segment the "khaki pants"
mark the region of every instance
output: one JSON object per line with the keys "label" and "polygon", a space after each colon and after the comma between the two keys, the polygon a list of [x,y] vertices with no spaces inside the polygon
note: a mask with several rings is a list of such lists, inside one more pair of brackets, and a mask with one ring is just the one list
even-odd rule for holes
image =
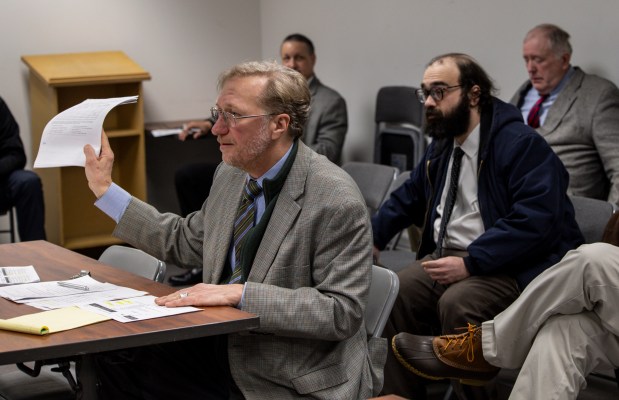
{"label": "khaki pants", "polygon": [[510,307],[490,321],[482,323],[482,340],[484,356],[490,363],[500,367],[513,369],[521,367],[521,371],[509,399],[576,399],[579,390],[584,387],[587,374],[600,365],[616,368],[619,364],[619,247],[601,243],[582,246],[568,253],[559,263],[545,271],[530,283],[520,296]]}

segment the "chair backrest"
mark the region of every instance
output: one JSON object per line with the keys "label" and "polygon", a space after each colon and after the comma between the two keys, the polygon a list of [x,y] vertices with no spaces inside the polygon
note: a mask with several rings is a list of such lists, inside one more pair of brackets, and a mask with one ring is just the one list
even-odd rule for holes
{"label": "chair backrest", "polygon": [[166,269],[166,264],[162,261],[138,249],[119,245],[112,245],[105,250],[99,258],[100,262],[104,263],[134,274],[148,278],[160,283],[164,281]]}
{"label": "chair backrest", "polygon": [[575,219],[585,239],[585,243],[592,243],[601,241],[606,226],[614,211],[613,205],[607,201],[579,196],[569,196],[575,209]]}
{"label": "chair backrest", "polygon": [[[397,189],[410,177],[411,171],[404,171],[399,173],[395,180],[392,183],[392,184],[384,198],[383,203],[389,199],[391,193]],[[402,230],[386,245],[386,250],[393,250],[397,249],[401,239],[404,234],[406,230]],[[409,245],[407,250],[411,250]]]}
{"label": "chair backrest", "polygon": [[373,215],[381,205],[399,171],[397,168],[391,166],[362,162],[349,162],[341,166],[353,179],[359,188],[363,196],[370,215]]}
{"label": "chair backrest", "polygon": [[379,89],[376,100],[375,119],[376,125],[382,122],[406,124],[406,123],[421,127],[423,114],[423,105],[418,99],[416,93],[417,88],[406,86],[386,86]]}
{"label": "chair backrest", "polygon": [[365,312],[365,325],[368,336],[380,337],[393,306],[399,290],[399,279],[395,272],[385,268],[374,265],[372,268],[372,280]]}
{"label": "chair backrest", "polygon": [[422,158],[427,146],[426,140],[422,130],[423,110],[423,104],[418,101],[416,93],[417,88],[406,86],[386,86],[379,90],[376,101],[375,121],[376,125],[374,159],[376,163],[395,166],[400,170],[412,170]]}

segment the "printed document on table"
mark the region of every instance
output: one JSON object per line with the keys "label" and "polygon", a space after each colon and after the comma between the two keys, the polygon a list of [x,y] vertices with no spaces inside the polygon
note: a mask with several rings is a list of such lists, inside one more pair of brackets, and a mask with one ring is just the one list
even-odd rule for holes
{"label": "printed document on table", "polygon": [[23,300],[46,298],[84,294],[95,292],[99,292],[111,290],[118,287],[112,284],[99,282],[89,276],[83,276],[78,278],[68,280],[63,282],[69,282],[73,285],[79,286],[87,289],[85,290],[77,288],[61,286],[57,281],[51,281],[25,284],[0,287],[0,296],[16,302],[24,302]]}
{"label": "printed document on table", "polygon": [[22,303],[43,310],[49,310],[81,305],[95,302],[99,302],[142,296],[147,294],[147,292],[125,287],[117,286],[115,289],[103,291],[104,292],[83,292],[68,296],[64,296],[45,298],[19,300],[18,303]]}
{"label": "printed document on table", "polygon": [[11,285],[15,284],[30,283],[39,282],[40,279],[34,268],[31,264],[30,266],[14,266],[0,267],[0,286]]}
{"label": "printed document on table", "polygon": [[155,303],[155,297],[151,295],[112,301],[96,302],[86,305],[80,305],[79,308],[106,316],[123,323],[156,318],[197,311],[201,311],[201,309],[189,306],[181,307],[170,307],[160,306]]}
{"label": "printed document on table", "polygon": [[85,166],[85,159],[83,149],[86,144],[91,144],[98,155],[101,147],[101,132],[104,119],[110,110],[119,105],[137,102],[138,95],[125,97],[102,99],[88,99],[58,114],[50,120],[44,129],[42,136],[38,154],[34,164],[35,168],[74,166]]}

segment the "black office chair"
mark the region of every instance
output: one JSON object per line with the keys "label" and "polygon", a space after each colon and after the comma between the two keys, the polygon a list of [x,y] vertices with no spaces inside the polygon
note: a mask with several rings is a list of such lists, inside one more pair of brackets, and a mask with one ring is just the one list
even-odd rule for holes
{"label": "black office chair", "polygon": [[378,91],[376,102],[375,120],[376,126],[374,163],[396,166],[400,171],[413,170],[423,156],[427,143],[422,130],[423,112],[423,104],[419,102],[414,87],[402,86],[385,86]]}
{"label": "black office chair", "polygon": [[363,196],[370,215],[375,214],[383,202],[389,190],[399,171],[394,167],[389,166],[363,162],[347,162],[342,167],[353,179],[359,188]]}

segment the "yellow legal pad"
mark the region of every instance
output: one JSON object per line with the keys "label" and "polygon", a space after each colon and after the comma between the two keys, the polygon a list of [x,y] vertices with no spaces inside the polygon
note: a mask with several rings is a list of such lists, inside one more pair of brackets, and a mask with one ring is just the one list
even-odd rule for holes
{"label": "yellow legal pad", "polygon": [[8,319],[0,319],[0,329],[15,331],[38,335],[44,335],[48,334],[76,328],[108,320],[111,318],[75,307],[64,308],[41,312]]}

